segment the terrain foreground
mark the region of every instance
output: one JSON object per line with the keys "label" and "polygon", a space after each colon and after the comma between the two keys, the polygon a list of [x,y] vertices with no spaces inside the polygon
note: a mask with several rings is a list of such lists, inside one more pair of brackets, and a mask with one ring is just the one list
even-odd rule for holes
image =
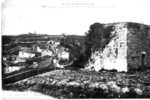
{"label": "terrain foreground", "polygon": [[2,87],[6,90],[26,91],[29,90],[39,92],[53,97],[60,98],[145,98],[150,97],[150,80],[149,82],[150,74],[150,70],[148,70],[144,72],[135,72],[134,74],[130,73],[119,72],[111,71],[113,72],[107,71],[102,71],[98,72],[82,70],[69,70],[61,69],[59,70],[55,70],[47,72],[43,74],[36,75],[32,77],[13,83],[9,84],[6,84]]}

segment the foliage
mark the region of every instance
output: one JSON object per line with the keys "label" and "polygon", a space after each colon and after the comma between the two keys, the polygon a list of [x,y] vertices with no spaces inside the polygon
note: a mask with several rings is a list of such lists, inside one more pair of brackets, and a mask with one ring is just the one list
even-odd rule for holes
{"label": "foliage", "polygon": [[88,58],[91,54],[93,50],[94,51],[97,49],[102,49],[104,48],[107,43],[108,45],[108,43],[112,37],[111,38],[110,34],[113,29],[113,26],[109,26],[105,28],[104,24],[99,23],[95,23],[91,25],[89,30],[86,34],[85,44],[86,48],[86,54]]}
{"label": "foliage", "polygon": [[85,59],[84,54],[84,46],[82,45],[81,44],[79,40],[73,39],[74,38],[69,36],[63,35],[64,36],[61,40],[60,42],[62,46],[63,46],[69,49],[70,55],[71,53],[71,58],[69,58],[75,62],[73,63],[75,67],[82,67],[84,60],[85,62],[84,57]]}
{"label": "foliage", "polygon": [[128,23],[127,27],[128,25],[128,28],[136,29],[134,30],[140,30],[140,29],[142,25],[143,24],[134,23],[130,23],[132,22]]}

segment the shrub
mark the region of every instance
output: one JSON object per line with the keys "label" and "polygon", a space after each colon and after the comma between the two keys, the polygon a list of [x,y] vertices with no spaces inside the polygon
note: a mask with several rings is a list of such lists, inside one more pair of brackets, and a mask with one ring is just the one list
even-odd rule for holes
{"label": "shrub", "polygon": [[86,34],[85,44],[86,48],[86,52],[85,52],[87,56],[87,58],[89,58],[92,52],[93,52],[98,49],[104,50],[103,49],[106,45],[107,44],[108,44],[112,37],[111,38],[111,34],[110,36],[112,29],[113,31],[113,26],[107,26],[105,29],[104,24],[99,23],[95,23],[91,25],[89,30]]}

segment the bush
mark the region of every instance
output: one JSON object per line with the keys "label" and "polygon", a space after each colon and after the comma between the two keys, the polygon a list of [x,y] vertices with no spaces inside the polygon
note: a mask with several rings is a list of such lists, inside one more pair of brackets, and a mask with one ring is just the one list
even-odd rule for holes
{"label": "bush", "polygon": [[85,60],[84,47],[85,46],[81,45],[80,41],[76,39],[73,39],[73,37],[63,35],[65,36],[61,39],[60,44],[66,48],[68,48],[71,55],[70,56],[70,60],[73,60],[74,61],[73,66],[75,67],[79,67],[79,68],[83,67],[83,64]]}
{"label": "bush", "polygon": [[113,26],[107,26],[105,29],[104,24],[99,23],[95,23],[91,25],[89,30],[86,34],[85,44],[86,48],[86,52],[87,58],[89,58],[92,52],[93,52],[98,49],[102,49],[103,51],[103,49],[106,45],[107,44],[108,44],[112,37],[110,36],[112,29],[113,31]]}

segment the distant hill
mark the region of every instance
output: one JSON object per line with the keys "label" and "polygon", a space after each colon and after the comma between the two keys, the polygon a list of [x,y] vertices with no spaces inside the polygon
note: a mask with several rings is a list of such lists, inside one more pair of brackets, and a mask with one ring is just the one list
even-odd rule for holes
{"label": "distant hill", "polygon": [[[12,41],[21,42],[32,42],[43,41],[47,41],[52,40],[61,41],[59,40],[63,38],[63,35],[48,35],[34,34],[24,34],[22,35],[15,36],[11,35],[2,35],[2,43],[5,44],[6,44]],[[84,41],[84,37],[86,36],[69,35],[66,36],[75,40]]]}
{"label": "distant hill", "polygon": [[[30,34],[15,35],[17,36],[9,35],[2,35],[2,50],[3,54],[7,54],[7,51],[18,46],[29,47],[31,47],[36,44],[36,45],[40,45],[42,46],[46,45],[47,41],[53,40],[56,41],[60,41],[63,37],[64,39],[64,36],[63,35],[49,35],[43,34],[45,35],[41,34],[34,34],[28,33]],[[76,41],[80,42],[80,43],[84,48],[84,42],[85,36],[69,35],[65,35],[65,36],[66,37],[72,40],[72,41]]]}

